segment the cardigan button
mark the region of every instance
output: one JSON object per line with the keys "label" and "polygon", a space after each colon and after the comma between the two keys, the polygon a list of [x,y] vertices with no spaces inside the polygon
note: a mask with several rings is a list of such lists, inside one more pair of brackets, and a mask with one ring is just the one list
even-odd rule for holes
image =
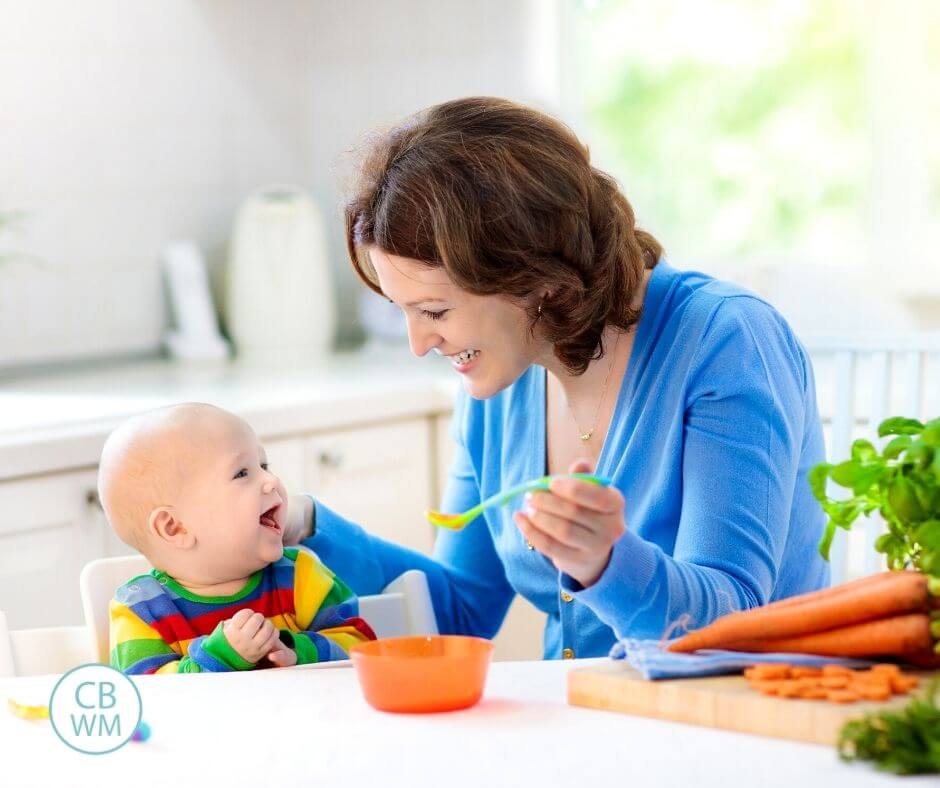
{"label": "cardigan button", "polygon": [[566,591],[562,590],[561,593],[561,598],[565,603],[569,603],[573,601],[573,596],[567,593]]}
{"label": "cardigan button", "polygon": [[568,648],[564,648],[562,654],[563,659],[574,659],[576,653],[572,649]]}

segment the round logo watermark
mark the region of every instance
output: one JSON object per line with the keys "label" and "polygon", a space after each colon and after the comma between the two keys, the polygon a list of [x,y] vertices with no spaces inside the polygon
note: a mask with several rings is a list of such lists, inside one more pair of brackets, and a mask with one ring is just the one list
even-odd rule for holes
{"label": "round logo watermark", "polygon": [[101,664],[86,664],[73,669],[62,676],[53,689],[49,703],[49,716],[53,729],[63,742],[77,751],[89,754],[104,754],[118,749],[129,741],[141,720],[142,704],[138,689],[130,679],[119,671]]}

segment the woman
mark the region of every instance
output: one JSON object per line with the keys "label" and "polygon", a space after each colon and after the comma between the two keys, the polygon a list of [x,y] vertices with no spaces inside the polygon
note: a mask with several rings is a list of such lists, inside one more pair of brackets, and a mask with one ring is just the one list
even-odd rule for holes
{"label": "woman", "polygon": [[666,263],[656,239],[635,227],[632,209],[611,178],[591,166],[587,150],[564,125],[534,110],[493,98],[471,98],[440,104],[416,115],[380,139],[365,162],[355,195],[346,208],[347,241],[353,266],[368,286],[403,309],[413,353],[446,355],[464,384],[451,427],[457,450],[442,508],[456,513],[509,486],[540,475],[593,470],[613,481],[608,489],[566,477],[510,508],[491,509],[460,532],[440,532],[432,559],[370,536],[318,503],[311,546],[360,593],[374,593],[407,568],[426,571],[441,632],[494,636],[516,592],[548,614],[543,646],[546,658],[604,656],[618,637],[661,638],[677,622],[694,629],[725,613],[825,586],[829,570],[816,551],[824,520],[804,477],[824,453],[810,361],[780,314],[756,296],[700,274],[677,271]]}

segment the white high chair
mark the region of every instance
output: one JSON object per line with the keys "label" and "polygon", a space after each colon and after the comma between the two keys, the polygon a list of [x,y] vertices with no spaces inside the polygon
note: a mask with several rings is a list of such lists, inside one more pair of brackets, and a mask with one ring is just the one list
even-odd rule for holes
{"label": "white high chair", "polygon": [[92,633],[87,626],[67,626],[12,630],[8,629],[6,615],[0,610],[0,677],[13,676],[25,676],[62,673],[79,665],[96,661],[97,655]]}
{"label": "white high chair", "polygon": [[[385,588],[382,594],[359,597],[360,614],[371,626],[379,638],[409,635],[437,634],[437,627],[427,581],[423,571],[411,570],[403,574]],[[145,574],[152,568],[142,555],[130,555],[93,560],[85,565],[80,576],[80,589],[85,620],[93,642],[94,659],[105,664],[109,663],[109,603],[118,587],[136,575]]]}

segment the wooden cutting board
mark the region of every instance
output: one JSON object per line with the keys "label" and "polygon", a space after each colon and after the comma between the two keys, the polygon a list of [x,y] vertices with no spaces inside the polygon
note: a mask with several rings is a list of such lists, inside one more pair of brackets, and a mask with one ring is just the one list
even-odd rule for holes
{"label": "wooden cutting board", "polygon": [[689,679],[645,680],[624,661],[613,661],[595,667],[571,670],[568,675],[568,700],[570,704],[723,729],[834,746],[843,723],[872,711],[904,707],[915,694],[924,695],[930,679],[935,673],[923,671],[905,671],[921,678],[921,684],[913,693],[882,702],[859,702],[844,705],[823,701],[786,699],[763,695],[752,689],[741,674]]}

